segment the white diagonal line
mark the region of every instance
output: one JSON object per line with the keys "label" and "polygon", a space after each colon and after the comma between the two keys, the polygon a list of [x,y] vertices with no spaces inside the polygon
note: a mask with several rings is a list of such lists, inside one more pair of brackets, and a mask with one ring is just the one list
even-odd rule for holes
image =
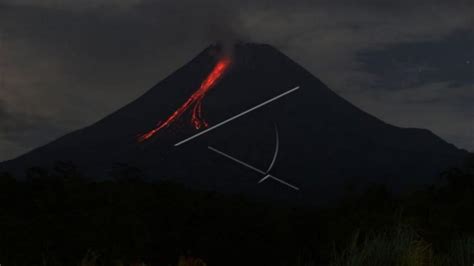
{"label": "white diagonal line", "polygon": [[234,156],[229,155],[210,146],[208,146],[208,149],[212,150],[218,154],[223,156],[246,167],[255,171],[261,174],[265,174],[265,177],[258,182],[260,183],[264,181],[269,178],[273,179],[293,189],[298,190],[299,190],[299,188],[274,176],[266,173],[263,171],[253,166],[233,157]]}
{"label": "white diagonal line", "polygon": [[290,183],[284,181],[272,175],[268,175],[271,176],[269,177],[279,182],[292,188],[296,190],[299,190],[299,188],[290,184]]}
{"label": "white diagonal line", "polygon": [[185,143],[208,132],[217,128],[238,118],[253,111],[262,107],[272,102],[293,92],[299,89],[301,87],[297,86],[296,87],[290,90],[276,96],[268,100],[249,109],[245,111],[227,119],[219,123],[200,132],[184,140],[179,142],[174,145],[175,147]]}
{"label": "white diagonal line", "polygon": [[231,156],[214,148],[209,146],[208,149],[209,149],[221,155],[238,163],[259,173],[264,175],[267,174],[263,171],[253,166],[246,163]]}

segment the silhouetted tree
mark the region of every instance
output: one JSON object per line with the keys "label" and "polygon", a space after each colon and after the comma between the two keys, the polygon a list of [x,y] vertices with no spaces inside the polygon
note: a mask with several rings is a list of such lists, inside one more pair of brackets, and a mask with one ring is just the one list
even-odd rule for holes
{"label": "silhouetted tree", "polygon": [[26,173],[27,181],[31,182],[35,182],[41,180],[47,180],[49,176],[50,178],[49,172],[46,168],[35,166],[36,167],[32,167],[26,170]]}
{"label": "silhouetted tree", "polygon": [[469,155],[462,167],[456,168],[452,168],[446,171],[441,176],[448,181],[448,185],[449,189],[451,189],[453,193],[474,193],[474,154],[469,154]]}
{"label": "silhouetted tree", "polygon": [[115,180],[119,182],[136,182],[143,181],[144,175],[142,171],[138,168],[125,163],[116,163],[112,169],[109,173],[111,177]]}
{"label": "silhouetted tree", "polygon": [[1,173],[0,174],[0,187],[10,186],[11,185],[16,183],[16,179],[9,173],[7,172],[3,172]]}

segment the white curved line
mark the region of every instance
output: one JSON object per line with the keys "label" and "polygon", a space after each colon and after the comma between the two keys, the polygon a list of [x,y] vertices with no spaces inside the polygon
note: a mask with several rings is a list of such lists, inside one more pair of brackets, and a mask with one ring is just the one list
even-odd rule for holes
{"label": "white curved line", "polygon": [[279,137],[278,128],[276,124],[276,123],[274,124],[275,130],[276,144],[275,151],[273,157],[273,158],[269,167],[266,173],[269,173],[273,167],[276,161],[278,155],[279,149]]}
{"label": "white curved line", "polygon": [[271,175],[268,174],[265,176],[260,180],[259,180],[258,184],[259,182],[259,184],[265,181],[266,179],[271,178]]}
{"label": "white curved line", "polygon": [[260,183],[266,180],[266,179],[270,178],[287,186],[295,190],[300,190],[299,188],[274,176],[266,173],[259,169],[240,160],[235,158],[234,157],[216,149],[208,145],[208,149],[235,162],[261,174],[265,175],[265,177],[258,182]]}

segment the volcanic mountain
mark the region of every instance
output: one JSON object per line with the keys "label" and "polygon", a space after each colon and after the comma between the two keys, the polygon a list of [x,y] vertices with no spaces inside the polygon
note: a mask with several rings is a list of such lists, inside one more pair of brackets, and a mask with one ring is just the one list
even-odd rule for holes
{"label": "volcanic mountain", "polygon": [[78,130],[18,158],[1,164],[0,169],[17,172],[32,166],[50,167],[56,161],[73,161],[90,179],[108,179],[110,170],[117,162],[139,167],[151,181],[172,180],[193,187],[224,192],[240,193],[261,197],[292,199],[317,202],[339,194],[348,186],[365,186],[371,183],[383,183],[398,191],[416,185],[434,183],[439,172],[461,161],[466,153],[424,129],[401,128],[390,125],[359,109],[332,91],[313,75],[273,47],[263,44],[240,43],[235,45],[232,57],[222,55],[220,44],[211,45],[188,63],[160,82],[138,99],[89,127]]}

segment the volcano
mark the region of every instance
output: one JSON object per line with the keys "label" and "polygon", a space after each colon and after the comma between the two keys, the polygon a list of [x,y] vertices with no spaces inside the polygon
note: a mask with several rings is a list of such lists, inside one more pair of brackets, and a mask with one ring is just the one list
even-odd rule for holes
{"label": "volcano", "polygon": [[140,168],[149,181],[171,180],[195,188],[224,192],[244,194],[258,197],[319,202],[341,195],[344,189],[351,186],[362,187],[374,183],[382,183],[397,191],[435,182],[438,173],[463,160],[467,153],[446,142],[427,130],[392,126],[359,109],[335,93],[309,72],[273,47],[265,44],[240,43],[235,45],[233,54],[204,93],[198,93],[223,59],[219,43],[209,46],[192,60],[160,82],[138,99],[89,127],[78,130],[18,158],[1,164],[0,170],[18,173],[31,166],[51,167],[55,161],[72,161],[91,179],[107,179],[111,168],[117,163],[124,163]]}

